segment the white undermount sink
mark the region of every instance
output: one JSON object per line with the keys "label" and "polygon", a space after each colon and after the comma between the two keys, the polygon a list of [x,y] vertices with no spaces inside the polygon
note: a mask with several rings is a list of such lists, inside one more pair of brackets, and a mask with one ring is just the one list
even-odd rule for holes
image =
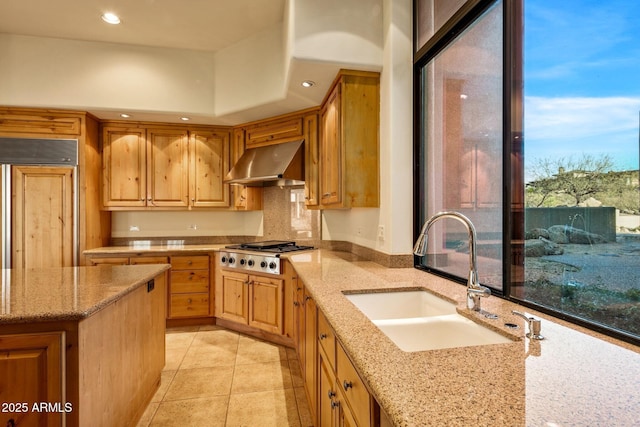
{"label": "white undermount sink", "polygon": [[510,343],[512,340],[465,317],[457,313],[455,304],[422,290],[409,290],[405,291],[374,292],[347,294],[344,295],[403,351],[410,352],[450,348],[493,344]]}

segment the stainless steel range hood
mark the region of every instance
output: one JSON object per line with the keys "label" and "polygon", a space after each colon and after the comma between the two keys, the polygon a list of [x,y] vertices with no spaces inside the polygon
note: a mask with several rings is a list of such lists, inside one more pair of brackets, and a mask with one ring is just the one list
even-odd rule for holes
{"label": "stainless steel range hood", "polygon": [[304,140],[296,141],[260,147],[247,149],[227,175],[224,181],[226,183],[250,186],[291,186],[304,184],[304,153],[303,146]]}

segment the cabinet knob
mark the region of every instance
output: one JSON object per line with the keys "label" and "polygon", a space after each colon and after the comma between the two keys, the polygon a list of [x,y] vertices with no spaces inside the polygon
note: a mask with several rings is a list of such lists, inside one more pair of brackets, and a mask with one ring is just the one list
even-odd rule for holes
{"label": "cabinet knob", "polygon": [[332,400],[331,402],[331,406],[332,410],[335,409],[339,408],[340,404],[340,403],[341,402]]}
{"label": "cabinet knob", "polygon": [[322,334],[319,335],[319,339],[322,340],[326,339],[327,338],[327,334],[322,333]]}
{"label": "cabinet knob", "polygon": [[192,299],[190,298],[186,300],[188,301],[187,302],[190,304],[192,303]]}
{"label": "cabinet knob", "polygon": [[307,301],[311,299],[311,297],[309,296],[305,296],[305,301]]}
{"label": "cabinet knob", "polygon": [[346,391],[351,388],[353,388],[353,385],[351,381],[348,381],[344,380],[343,385],[344,390]]}
{"label": "cabinet knob", "polygon": [[293,304],[293,305],[297,307],[301,304],[297,301],[294,301]]}
{"label": "cabinet knob", "polygon": [[329,398],[331,399],[336,396],[336,394],[333,390],[329,390],[328,395]]}

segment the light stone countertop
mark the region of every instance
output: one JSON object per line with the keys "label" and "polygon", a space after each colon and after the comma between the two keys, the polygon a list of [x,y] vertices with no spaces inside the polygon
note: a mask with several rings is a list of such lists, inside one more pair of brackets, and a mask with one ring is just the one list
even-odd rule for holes
{"label": "light stone countertop", "polygon": [[53,321],[77,321],[90,316],[95,312],[121,298],[170,268],[170,264],[157,264],[153,265],[119,266],[75,267],[33,269],[2,269],[2,280],[0,314],[0,325]]}
{"label": "light stone countertop", "polygon": [[210,252],[215,252],[223,248],[230,243],[220,244],[184,244],[180,243],[172,244],[160,244],[149,245],[142,243],[137,243],[126,246],[112,246],[90,249],[83,252],[84,255],[91,256],[124,256],[150,253],[157,254],[180,252],[201,252],[205,253]]}
{"label": "light stone countertop", "polygon": [[[348,253],[318,250],[311,252],[287,255],[298,274],[327,318],[375,398],[394,425],[403,426],[636,426],[640,412],[640,348],[545,315],[497,297],[482,298],[483,309],[499,315],[498,320],[489,320],[466,309],[464,286],[413,268],[389,269],[368,261],[362,261]],[[343,291],[381,290],[394,288],[422,288],[458,302],[458,312],[504,333],[518,338],[512,343],[406,353],[402,351],[344,296]],[[542,319],[542,341],[532,341],[524,337],[526,328],[524,320],[511,314],[513,308]],[[503,325],[507,322],[521,325],[514,332]]]}

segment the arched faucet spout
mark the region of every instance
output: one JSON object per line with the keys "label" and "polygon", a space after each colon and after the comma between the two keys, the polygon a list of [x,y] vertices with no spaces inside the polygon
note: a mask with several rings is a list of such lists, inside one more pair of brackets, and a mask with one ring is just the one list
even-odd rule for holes
{"label": "arched faucet spout", "polygon": [[450,218],[455,219],[462,223],[466,228],[468,232],[469,244],[469,274],[467,284],[467,307],[472,310],[477,311],[481,311],[481,297],[487,297],[491,295],[490,289],[479,284],[477,268],[476,245],[477,236],[475,228],[473,224],[467,216],[455,211],[444,211],[435,214],[425,222],[414,246],[414,254],[418,256],[423,256],[427,253],[428,236],[428,232],[432,225],[441,219]]}

